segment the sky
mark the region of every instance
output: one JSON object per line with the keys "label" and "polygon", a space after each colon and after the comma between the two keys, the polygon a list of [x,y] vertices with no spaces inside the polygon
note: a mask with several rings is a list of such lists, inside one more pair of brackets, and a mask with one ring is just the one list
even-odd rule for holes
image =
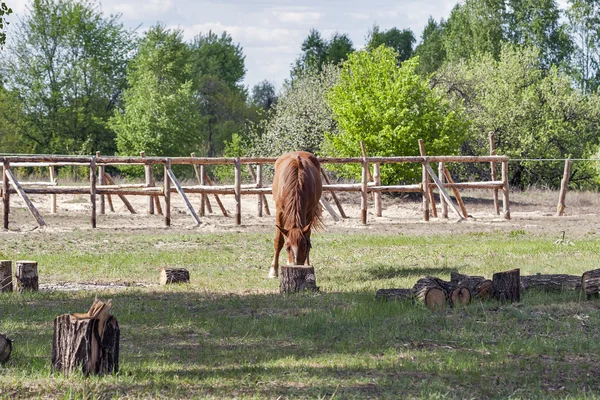
{"label": "sky", "polygon": [[[370,0],[366,1],[342,0],[172,0],[104,0],[100,2],[104,15],[121,14],[121,21],[127,28],[136,28],[140,35],[147,29],[159,22],[169,28],[178,28],[184,32],[184,39],[189,40],[201,33],[205,34],[210,30],[219,34],[224,31],[228,32],[235,43],[239,43],[245,56],[246,75],[243,83],[250,88],[263,80],[268,80],[278,88],[289,76],[291,66],[300,54],[302,43],[312,28],[319,30],[325,39],[330,39],[336,32],[348,34],[357,49],[364,47],[367,34],[375,23],[384,31],[393,27],[400,29],[411,29],[418,41],[429,17],[438,21],[442,18],[447,19],[458,0]],[[13,24],[27,12],[28,0],[4,0],[14,13],[7,19]]]}

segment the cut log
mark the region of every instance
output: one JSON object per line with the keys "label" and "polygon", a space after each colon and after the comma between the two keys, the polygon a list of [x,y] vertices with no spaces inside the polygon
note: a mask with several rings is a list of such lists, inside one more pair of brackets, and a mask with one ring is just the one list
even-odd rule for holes
{"label": "cut log", "polygon": [[451,272],[451,282],[456,284],[458,287],[462,287],[467,288],[470,292],[472,298],[476,298],[482,300],[488,299],[491,295],[492,281],[489,280],[481,276],[470,276],[458,273],[459,272]]}
{"label": "cut log", "polygon": [[492,289],[493,297],[501,302],[506,302],[511,303],[520,301],[520,269],[514,269],[509,271],[501,272],[493,274],[492,283],[493,281]]}
{"label": "cut log", "polygon": [[13,292],[12,275],[12,261],[8,260],[0,260],[0,292]]}
{"label": "cut log", "polygon": [[452,306],[450,296],[451,292],[458,286],[450,282],[446,282],[438,278],[432,277],[425,277],[418,280],[413,289],[416,298],[425,304],[429,308],[432,310],[439,310],[445,308],[446,304]]}
{"label": "cut log", "polygon": [[298,265],[289,265],[281,267],[280,293],[296,293],[304,291],[319,291],[319,289],[316,285],[316,279],[314,269],[312,266]]}
{"label": "cut log", "polygon": [[584,272],[581,279],[581,287],[586,296],[587,300],[600,297],[600,269]]}
{"label": "cut log", "polygon": [[7,335],[3,334],[0,333],[0,364],[4,364],[9,360],[12,350],[12,341]]}
{"label": "cut log", "polygon": [[562,291],[571,290],[576,291],[581,289],[582,280],[580,276],[561,274],[549,274],[545,275],[541,274],[535,274],[537,275],[523,276],[520,277],[520,285],[521,290],[525,290],[534,288],[546,291]]}
{"label": "cut log", "polygon": [[38,270],[36,261],[16,261],[16,270],[15,275],[16,291],[20,293],[24,291],[38,291]]}
{"label": "cut log", "polygon": [[377,290],[376,295],[376,299],[393,300],[407,300],[414,301],[414,293],[412,289],[399,289],[393,288],[391,289],[381,289]]}
{"label": "cut log", "polygon": [[461,306],[468,305],[471,301],[472,295],[470,290],[466,287],[458,287],[452,291],[450,297],[453,306]]}
{"label": "cut log", "polygon": [[171,269],[165,269],[167,268],[161,270],[160,279],[160,284],[163,285],[175,283],[188,283],[190,280],[190,275],[188,270],[183,268]]}
{"label": "cut log", "polygon": [[54,322],[54,330],[52,354],[52,371],[59,371],[67,375],[80,368],[85,376],[92,374],[99,375],[118,373],[119,342],[120,334],[119,326],[116,318],[108,313],[112,303],[95,300],[88,312],[83,314],[64,314],[57,317]]}

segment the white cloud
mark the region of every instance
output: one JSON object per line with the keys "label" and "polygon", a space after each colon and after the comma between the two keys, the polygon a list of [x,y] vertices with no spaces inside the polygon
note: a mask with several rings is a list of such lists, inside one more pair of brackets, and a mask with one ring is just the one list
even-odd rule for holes
{"label": "white cloud", "polygon": [[322,14],[318,12],[308,11],[284,11],[274,10],[272,12],[274,16],[279,22],[288,23],[309,25],[317,23],[322,18]]}
{"label": "white cloud", "polygon": [[143,19],[147,18],[154,19],[166,14],[174,8],[174,0],[146,0],[144,1],[130,1],[126,2],[122,1],[106,1],[102,3],[103,9],[106,13],[119,13],[127,17],[134,17],[138,19]]}

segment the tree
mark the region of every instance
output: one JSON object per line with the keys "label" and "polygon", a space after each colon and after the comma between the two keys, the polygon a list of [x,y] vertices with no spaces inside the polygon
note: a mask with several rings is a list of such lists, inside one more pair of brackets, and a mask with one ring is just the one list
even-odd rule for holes
{"label": "tree", "polygon": [[133,45],[131,32],[127,30],[118,22],[119,16],[105,17],[99,7],[90,1],[56,0],[33,0],[29,13],[21,21],[12,41],[0,63],[9,90],[18,92],[28,121],[28,128],[23,137],[31,151],[49,153],[69,153],[89,154],[97,150],[110,154],[115,151],[114,134],[105,124],[120,100],[120,95],[125,84],[126,56]]}
{"label": "tree", "polygon": [[446,54],[443,41],[444,24],[443,20],[438,24],[430,15],[428,22],[423,31],[420,44],[415,48],[415,55],[419,57],[419,64],[416,71],[423,76],[427,76],[440,68],[446,58]]}
{"label": "tree", "polygon": [[9,24],[5,21],[7,20],[4,18],[12,13],[12,9],[7,6],[5,2],[0,2],[0,49],[2,48],[5,42],[6,38],[6,34],[4,31],[4,26]]}
{"label": "tree", "polygon": [[287,151],[302,150],[319,153],[324,139],[325,132],[337,132],[337,125],[333,118],[331,110],[327,102],[327,93],[337,81],[339,72],[338,67],[333,65],[325,65],[321,71],[308,70],[291,82],[286,83],[277,102],[270,111],[270,118],[252,128],[252,154],[267,156],[277,156]]}
{"label": "tree", "polygon": [[196,95],[199,101],[200,113],[206,122],[203,137],[204,141],[202,154],[215,157],[223,151],[225,141],[231,139],[232,134],[242,132],[245,128],[245,122],[249,115],[250,111],[246,105],[247,93],[242,83],[246,70],[245,70],[243,50],[239,44],[234,44],[230,35],[224,31],[220,36],[210,31],[207,35],[200,34],[196,36],[190,47],[191,51],[192,73]]}
{"label": "tree", "polygon": [[[596,151],[599,139],[597,133],[600,128],[600,99],[598,95],[584,95],[573,87],[570,78],[553,66],[548,72],[540,67],[539,49],[526,47],[504,45],[498,62],[488,54],[472,60],[446,65],[434,78],[435,85],[451,94],[459,102],[466,105],[467,113],[473,122],[469,140],[464,143],[462,151],[464,155],[480,155],[488,153],[488,132],[495,132],[497,153],[524,160],[510,164],[510,184],[523,189],[530,185],[559,187],[563,165],[563,161],[536,161],[542,159],[585,158]],[[590,169],[581,162],[574,165],[574,174],[571,178],[572,183],[586,184],[591,181]]]}
{"label": "tree", "polygon": [[271,82],[265,80],[255,85],[252,89],[251,98],[252,103],[260,107],[265,111],[267,111],[276,103],[277,99],[275,87]]}
{"label": "tree", "polygon": [[[360,141],[364,141],[368,154],[374,156],[407,156],[419,154],[418,139],[422,139],[428,144],[428,151],[432,154],[456,154],[464,138],[468,124],[463,117],[460,106],[453,107],[439,92],[430,88],[428,81],[415,73],[418,60],[414,58],[403,62],[400,68],[397,64],[398,55],[389,47],[382,46],[372,51],[362,51],[352,54],[347,62],[343,64],[338,83],[329,92],[329,102],[339,126],[339,132],[327,134],[328,143],[327,148],[328,153],[337,156],[361,156]],[[413,182],[421,174],[421,167],[406,165],[384,165],[381,169],[382,183],[389,184],[401,182]],[[341,170],[354,177],[360,176],[360,166],[350,165]]]}
{"label": "tree", "polygon": [[596,0],[571,0],[567,13],[569,24],[569,31],[574,36],[575,48],[575,53],[573,59],[573,63],[575,79],[581,89],[585,93],[595,92],[600,85],[600,1]]}
{"label": "tree", "polygon": [[200,107],[191,77],[190,50],[187,44],[183,42],[181,30],[170,31],[160,25],[156,25],[147,31],[140,43],[138,51],[128,70],[127,78],[129,87],[124,94],[124,110],[116,112],[110,124],[117,134],[117,142],[119,153],[123,155],[137,155],[141,151],[145,151],[147,155],[162,156],[184,156],[193,151],[198,151],[201,143],[201,135],[203,119],[200,113]]}
{"label": "tree", "polygon": [[292,79],[300,77],[307,71],[321,71],[327,64],[338,64],[347,59],[348,55],[354,52],[353,43],[347,34],[335,33],[330,40],[325,40],[317,29],[311,29],[309,34],[302,44],[302,53],[296,61],[291,73]]}
{"label": "tree", "polygon": [[12,93],[6,90],[4,86],[0,85],[0,148],[3,153],[25,153],[29,151],[26,145],[22,139],[24,134],[27,130],[25,121],[23,117],[22,106],[16,93]]}
{"label": "tree", "polygon": [[413,32],[409,29],[400,30],[394,27],[386,31],[380,31],[379,26],[375,24],[368,35],[366,49],[369,50],[373,50],[384,44],[396,52],[398,56],[398,64],[412,57],[413,53],[413,46],[416,41]]}

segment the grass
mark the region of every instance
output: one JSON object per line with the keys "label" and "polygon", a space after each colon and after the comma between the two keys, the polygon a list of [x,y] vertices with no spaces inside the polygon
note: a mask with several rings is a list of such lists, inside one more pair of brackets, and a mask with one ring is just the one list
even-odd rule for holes
{"label": "grass", "polygon": [[[266,279],[272,253],[272,235],[245,233],[204,234],[157,231],[147,235],[141,232],[75,231],[57,234],[44,231],[2,235],[0,259],[37,259],[41,282],[142,282],[148,286],[110,292],[52,292],[0,294],[0,331],[16,340],[10,363],[0,368],[0,398],[430,398],[599,398],[600,383],[597,362],[600,352],[600,301],[584,301],[577,292],[554,294],[525,292],[519,304],[475,303],[459,309],[431,312],[418,304],[378,301],[373,297],[378,288],[411,287],[418,278],[429,274],[447,279],[451,270],[490,277],[493,272],[518,267],[523,273],[581,273],[600,265],[600,243],[592,233],[570,238],[574,245],[555,244],[556,236],[530,235],[525,228],[507,232],[482,232],[454,235],[405,236],[400,234],[315,234],[311,258],[316,268],[321,294],[279,295],[278,281]],[[121,329],[120,373],[103,377],[63,376],[50,370],[53,321],[58,314],[85,311],[96,296],[113,299],[113,310]],[[165,288],[157,285],[160,269],[167,266],[189,268],[192,280],[191,284]]]}

